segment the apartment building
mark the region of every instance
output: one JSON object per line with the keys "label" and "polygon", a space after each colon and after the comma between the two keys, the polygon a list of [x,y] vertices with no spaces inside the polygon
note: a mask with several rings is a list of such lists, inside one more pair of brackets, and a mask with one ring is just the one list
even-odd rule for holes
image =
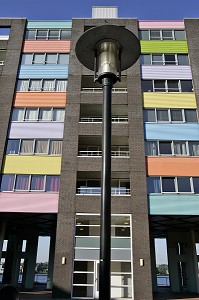
{"label": "apartment building", "polygon": [[[98,288],[101,182],[102,89],[99,83],[94,83],[93,72],[82,66],[75,55],[75,46],[78,39],[86,30],[105,23],[124,27],[133,32],[140,39],[142,55],[134,66],[122,72],[122,80],[114,85],[112,93],[112,173],[111,272],[111,294],[114,299],[152,300],[157,287],[154,238],[166,238],[171,291],[180,292],[185,287],[190,292],[199,292],[198,271],[198,262],[196,245],[199,241],[198,229],[199,221],[199,129],[198,120],[199,82],[198,78],[199,62],[198,51],[199,19],[187,19],[180,21],[140,21],[136,19],[118,19],[116,7],[103,10],[97,7],[93,10],[93,17],[89,19],[74,19],[70,21],[28,21],[24,19],[0,19],[0,99],[1,103],[0,120],[1,125],[0,136],[1,187],[0,198],[0,238],[1,248],[5,239],[8,247],[0,252],[5,262],[2,283],[18,284],[20,260],[24,258],[23,284],[25,288],[32,288],[34,283],[34,274],[39,236],[51,236],[48,279],[47,287],[52,289],[52,296],[69,299],[93,299],[99,296]],[[21,247],[26,240],[26,247]]]}

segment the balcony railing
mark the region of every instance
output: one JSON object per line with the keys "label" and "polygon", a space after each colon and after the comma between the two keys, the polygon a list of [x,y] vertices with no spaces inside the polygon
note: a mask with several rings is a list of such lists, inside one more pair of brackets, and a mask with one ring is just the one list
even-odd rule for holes
{"label": "balcony railing", "polygon": [[[97,151],[90,151],[87,150],[83,151],[78,151],[78,156],[93,157],[100,157],[102,156],[102,152],[101,150]],[[129,157],[129,151],[122,151],[118,150],[120,151],[111,151],[111,156],[116,157]]]}
{"label": "balcony railing", "polygon": [[[100,195],[101,193],[101,187],[80,187],[82,188],[77,188],[77,194],[86,195]],[[111,188],[111,194],[114,195],[130,195],[130,189],[123,187],[119,187],[121,188]]]}
{"label": "balcony railing", "polygon": [[[81,119],[80,117],[80,122],[85,123],[101,123],[102,121],[102,117],[82,117]],[[114,117],[112,117],[112,123],[128,123],[128,117],[116,116]]]}
{"label": "balcony railing", "polygon": [[[81,91],[85,93],[100,93],[102,92],[102,88],[82,88]],[[122,93],[127,93],[127,88],[112,88],[112,92],[117,93],[117,92]]]}

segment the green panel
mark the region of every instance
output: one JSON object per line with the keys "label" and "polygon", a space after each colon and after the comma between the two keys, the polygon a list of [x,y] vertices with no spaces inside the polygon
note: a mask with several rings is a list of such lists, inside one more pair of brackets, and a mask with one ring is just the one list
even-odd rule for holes
{"label": "green panel", "polygon": [[167,194],[169,195],[164,194],[160,195],[149,195],[149,214],[152,215],[199,215],[199,195],[191,194],[192,195],[184,194]]}
{"label": "green panel", "polygon": [[28,21],[27,24],[27,29],[53,29],[68,29],[72,28],[72,21]]}
{"label": "green panel", "polygon": [[[76,237],[76,248],[81,248],[79,247],[86,248],[99,248],[100,246],[100,237]],[[129,248],[131,247],[130,238],[111,238],[111,247],[114,248]]]}
{"label": "green panel", "polygon": [[166,40],[161,41],[157,40],[151,41],[142,41],[144,40],[140,41],[141,45],[141,52],[144,53],[188,53],[188,50],[187,41],[179,41],[175,40],[171,41],[164,41]]}

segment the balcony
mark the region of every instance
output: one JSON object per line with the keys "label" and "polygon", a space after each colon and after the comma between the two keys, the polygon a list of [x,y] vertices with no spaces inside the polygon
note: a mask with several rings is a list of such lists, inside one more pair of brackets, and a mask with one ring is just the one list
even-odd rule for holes
{"label": "balcony", "polygon": [[[100,178],[101,172],[96,172],[92,171],[94,172],[78,172],[77,175],[77,181],[76,194],[79,195],[100,195],[101,193],[101,180]],[[111,187],[111,195],[114,196],[129,196],[130,194],[130,186],[129,173],[125,172],[112,172]]]}
{"label": "balcony", "polygon": [[[94,105],[95,104],[81,104],[80,109],[80,122],[83,123],[101,123],[102,121],[102,105],[98,104]],[[128,109],[127,105],[112,105],[112,123],[128,123]]]}
{"label": "balcony", "polygon": [[[79,143],[78,156],[82,157],[101,157],[102,155],[101,138],[100,136],[94,137],[96,136],[80,136],[79,139]],[[129,157],[128,137],[118,136],[113,136],[112,139],[111,156],[114,157]]]}
{"label": "balcony", "polygon": [[[85,93],[102,93],[102,87],[100,83],[96,82],[94,84],[93,76],[89,76],[85,75],[86,76],[82,76],[81,89],[82,92]],[[113,93],[127,93],[127,85],[126,76],[122,76],[121,81],[122,82],[117,82],[114,84],[114,88],[112,90]]]}

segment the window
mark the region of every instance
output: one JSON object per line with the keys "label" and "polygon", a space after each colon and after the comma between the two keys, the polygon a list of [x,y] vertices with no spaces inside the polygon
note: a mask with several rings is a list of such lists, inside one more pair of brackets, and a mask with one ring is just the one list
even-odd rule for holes
{"label": "window", "polygon": [[48,152],[48,140],[36,140],[35,147],[35,154],[47,154]]}
{"label": "window", "polygon": [[7,174],[3,174],[1,178],[1,191],[21,191],[19,192],[25,191],[23,192],[34,191],[59,192],[60,182],[60,176],[56,175],[19,175]]}
{"label": "window", "polygon": [[191,92],[193,91],[193,87],[192,82],[191,80],[142,80],[142,92],[147,92],[151,91],[156,92]]}
{"label": "window", "polygon": [[171,117],[171,121],[174,122],[182,122],[183,120],[182,110],[172,109],[170,111]]}
{"label": "window", "polygon": [[52,29],[50,30],[46,29],[40,30],[36,29],[34,30],[27,30],[26,33],[26,39],[29,40],[36,40],[34,39],[41,40],[69,40],[71,37],[71,29]]}
{"label": "window", "polygon": [[192,180],[193,180],[193,184],[194,192],[198,194],[199,194],[199,177],[193,177]]}
{"label": "window", "polygon": [[162,177],[162,192],[175,192],[175,177]]}
{"label": "window", "polygon": [[188,177],[178,177],[177,180],[178,192],[183,193],[183,192],[187,192],[190,193],[191,191],[190,178]]}
{"label": "window", "polygon": [[14,187],[15,175],[2,175],[1,184],[1,191],[13,191]]}
{"label": "window", "polygon": [[139,32],[139,36],[141,40],[184,40],[186,39],[185,35],[185,31],[181,30],[140,30]]}
{"label": "window", "polygon": [[58,64],[67,65],[69,62],[69,54],[63,53],[32,53],[28,54],[23,54],[21,64],[29,65],[34,64]]}
{"label": "window", "polygon": [[177,155],[187,155],[187,149],[186,142],[180,142],[176,141],[173,143],[174,147],[174,154]]}
{"label": "window", "polygon": [[48,175],[50,176],[46,176],[46,191],[49,192],[58,192],[60,187],[60,176],[58,176]]}
{"label": "window", "polygon": [[159,142],[159,151],[160,155],[171,155],[172,153],[171,142]]}
{"label": "window", "polygon": [[69,54],[59,54],[58,60],[58,64],[69,64]]}
{"label": "window", "polygon": [[32,64],[33,56],[33,54],[23,54],[22,57],[21,63],[22,65],[25,64]]}
{"label": "window", "polygon": [[29,187],[29,182],[30,176],[28,175],[16,175],[15,189],[17,190],[28,191]]}
{"label": "window", "polygon": [[57,64],[57,56],[59,55],[55,54],[48,54],[50,53],[46,54],[46,63],[49,64]]}
{"label": "window", "polygon": [[38,118],[38,109],[36,108],[27,108],[25,114],[25,120],[28,121],[36,121]]}
{"label": "window", "polygon": [[14,108],[12,112],[12,121],[23,121],[24,117],[24,109],[22,108]]}
{"label": "window", "polygon": [[161,109],[157,109],[156,114],[157,112],[157,121],[160,122],[167,122],[169,121],[169,117],[168,110]]}
{"label": "window", "polygon": [[141,61],[141,65],[189,65],[189,61],[188,56],[187,54],[144,54],[140,56]]}
{"label": "window", "polygon": [[39,111],[39,120],[42,121],[51,121],[52,119],[52,109],[50,108],[40,108]]}
{"label": "window", "polygon": [[50,141],[50,145],[49,154],[52,155],[61,155],[62,153],[62,143],[64,143],[60,140],[59,142],[59,140],[55,141],[57,140],[52,141],[54,140]]}
{"label": "window", "polygon": [[197,141],[193,141],[195,142],[189,142],[189,152],[191,156],[199,156],[199,142]]}
{"label": "window", "polygon": [[146,142],[145,143],[145,155],[148,156],[156,156],[158,155],[158,151],[157,142],[155,141],[148,141]]}
{"label": "window", "polygon": [[38,54],[34,54],[33,63],[34,64],[44,64],[45,60],[45,54],[41,54],[37,53]]}
{"label": "window", "polygon": [[34,140],[22,140],[21,143],[20,153],[23,154],[33,154]]}
{"label": "window", "polygon": [[0,27],[0,40],[8,40],[9,39],[10,31],[10,27]]}
{"label": "window", "polygon": [[13,140],[8,140],[6,154],[18,154],[19,152],[19,148],[20,140],[16,140],[12,139]]}
{"label": "window", "polygon": [[161,192],[160,185],[160,178],[158,177],[147,177],[147,190],[149,194],[154,193],[159,193]]}
{"label": "window", "polygon": [[43,80],[39,79],[35,79],[37,80],[29,79],[31,80],[18,80],[17,85],[17,91],[20,92],[29,92],[27,91],[36,92],[42,92],[40,91],[49,92],[55,91],[58,92],[66,92],[67,86],[67,80],[46,79]]}
{"label": "window", "polygon": [[192,109],[144,109],[144,122],[184,122],[197,123],[197,111]]}
{"label": "window", "polygon": [[64,122],[65,113],[65,109],[54,109],[53,112],[53,121],[62,122]]}
{"label": "window", "polygon": [[44,175],[32,175],[31,177],[31,181],[30,190],[39,191],[44,191]]}

